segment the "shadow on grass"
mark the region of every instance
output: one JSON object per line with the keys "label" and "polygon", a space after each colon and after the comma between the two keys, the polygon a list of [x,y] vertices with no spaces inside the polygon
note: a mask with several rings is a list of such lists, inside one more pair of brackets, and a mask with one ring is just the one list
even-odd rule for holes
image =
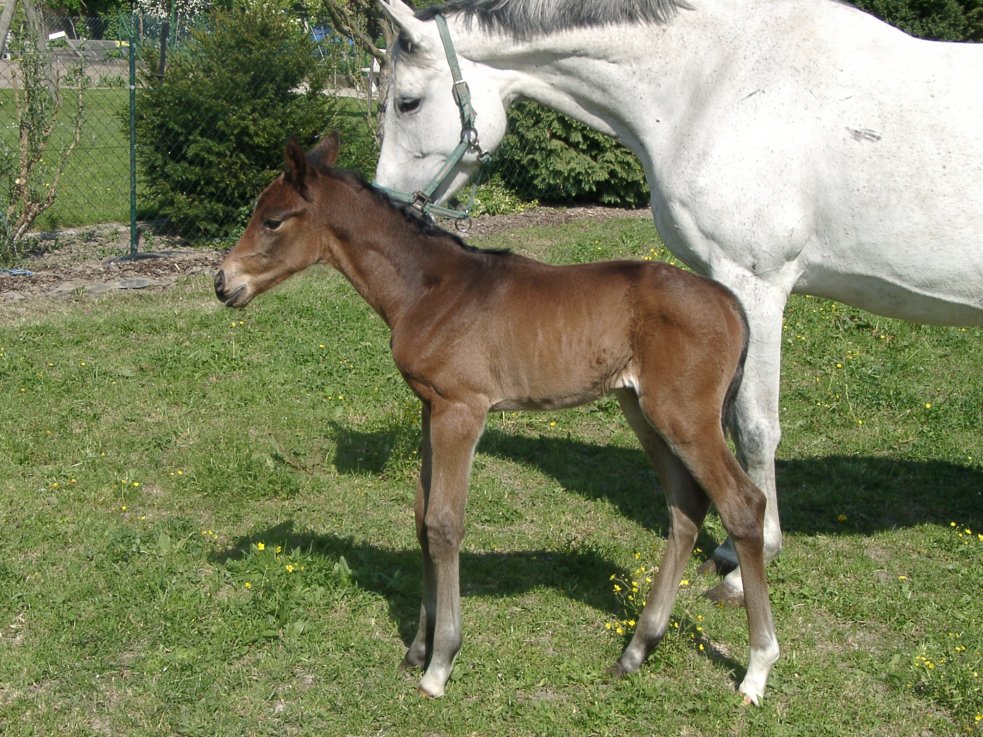
{"label": "shadow on grass", "polygon": [[[422,588],[422,558],[419,550],[394,550],[330,534],[317,534],[296,529],[291,520],[235,540],[231,548],[211,558],[221,564],[249,556],[257,539],[283,546],[284,550],[300,549],[313,556],[322,557],[333,563],[344,557],[351,571],[351,581],[361,589],[373,592],[387,602],[390,617],[397,626],[403,643],[408,647],[415,634],[419,617]],[[564,551],[482,552],[478,553],[462,551],[460,558],[461,597],[506,597],[551,587],[601,612],[609,619],[618,619],[623,615],[607,583],[612,571],[618,570],[617,565],[593,549],[578,549]],[[736,683],[743,677],[744,666],[701,636],[695,636],[688,644],[696,652],[730,674]],[[680,631],[697,633],[697,623],[684,616],[679,622]],[[629,638],[627,634],[622,645],[627,645]]]}
{"label": "shadow on grass", "polygon": [[[983,529],[983,471],[944,461],[920,461],[832,455],[827,457],[780,460],[776,468],[783,530],[803,534],[869,533],[920,524],[948,525],[952,520],[974,529]],[[565,488],[588,499],[606,500],[626,517],[663,536],[667,533],[668,519],[657,476],[640,449],[598,445],[561,437],[513,435],[491,427],[481,441],[478,452],[538,469]],[[337,426],[336,468],[343,473],[383,473],[391,447],[407,444],[403,433],[376,432],[364,433]],[[714,545],[702,539],[699,547],[709,551]],[[840,514],[847,515],[848,525],[836,521]]]}
{"label": "shadow on grass", "polygon": [[[461,551],[461,596],[506,597],[537,589],[552,588],[599,611],[617,616],[616,602],[606,584],[617,565],[596,551],[589,549],[573,549],[565,551],[479,552]],[[330,534],[318,534],[297,529],[293,521],[288,521],[235,540],[231,548],[214,556],[215,562],[224,563],[248,556],[256,539],[273,542],[287,549],[299,549],[335,562],[343,556],[352,571],[352,579],[359,587],[377,594],[389,602],[390,616],[398,625],[402,637],[408,645],[414,634],[419,614],[422,579],[422,558],[419,550],[394,550]]]}

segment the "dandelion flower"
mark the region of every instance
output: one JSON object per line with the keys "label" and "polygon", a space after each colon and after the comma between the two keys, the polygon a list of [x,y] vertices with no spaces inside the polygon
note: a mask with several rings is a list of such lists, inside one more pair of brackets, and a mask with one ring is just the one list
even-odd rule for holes
{"label": "dandelion flower", "polygon": [[837,522],[841,523],[845,523],[847,520],[847,515],[842,513],[837,516]]}
{"label": "dandelion flower", "polygon": [[250,581],[246,581],[244,584],[244,588],[248,590],[249,590],[252,588],[252,584]]}
{"label": "dandelion flower", "polygon": [[258,542],[256,546],[258,551],[264,551],[266,547],[264,542]]}

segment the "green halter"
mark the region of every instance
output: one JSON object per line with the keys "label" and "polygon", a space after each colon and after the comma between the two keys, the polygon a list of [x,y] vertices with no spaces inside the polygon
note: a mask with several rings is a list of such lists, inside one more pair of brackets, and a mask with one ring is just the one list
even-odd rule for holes
{"label": "green halter", "polygon": [[460,210],[445,207],[435,204],[432,198],[434,193],[450,176],[466,153],[473,152],[477,154],[480,162],[485,163],[491,156],[480,148],[475,122],[477,115],[471,103],[470,89],[463,78],[445,17],[439,13],[435,18],[453,80],[452,93],[460,112],[462,129],[460,141],[450,154],[442,167],[424,188],[414,193],[409,193],[374,185],[393,199],[409,204],[425,215],[435,215],[461,220],[467,219],[474,202],[477,183],[473,184],[470,198],[466,207]]}

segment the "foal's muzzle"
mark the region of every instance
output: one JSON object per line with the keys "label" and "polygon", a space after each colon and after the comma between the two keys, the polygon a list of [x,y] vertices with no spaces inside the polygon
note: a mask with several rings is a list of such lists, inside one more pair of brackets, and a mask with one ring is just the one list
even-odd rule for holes
{"label": "foal's muzzle", "polygon": [[217,298],[228,307],[243,307],[249,302],[248,290],[244,284],[229,292],[224,270],[220,270],[215,274],[214,281],[214,287]]}

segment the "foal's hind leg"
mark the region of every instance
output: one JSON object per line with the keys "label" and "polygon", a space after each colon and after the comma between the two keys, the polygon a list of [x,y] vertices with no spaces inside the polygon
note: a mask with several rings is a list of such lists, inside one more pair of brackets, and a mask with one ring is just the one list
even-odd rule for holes
{"label": "foal's hind leg", "polygon": [[631,390],[618,391],[619,401],[629,423],[660,476],[671,519],[666,550],[631,641],[611,670],[614,675],[619,676],[636,671],[664,636],[668,626],[673,605],[684,570],[709,504],[707,497],[694,481],[690,473],[669,448],[645,417],[640,409],[637,396]]}
{"label": "foal's hind leg", "polygon": [[739,688],[747,701],[757,704],[762,696],[769,673],[779,654],[772,616],[765,573],[763,534],[766,497],[747,476],[726,444],[718,417],[707,411],[702,418],[698,407],[675,407],[671,401],[643,404],[643,409],[664,435],[667,442],[715,506],[736,550],[741,572],[749,631],[750,659],[746,675]]}

